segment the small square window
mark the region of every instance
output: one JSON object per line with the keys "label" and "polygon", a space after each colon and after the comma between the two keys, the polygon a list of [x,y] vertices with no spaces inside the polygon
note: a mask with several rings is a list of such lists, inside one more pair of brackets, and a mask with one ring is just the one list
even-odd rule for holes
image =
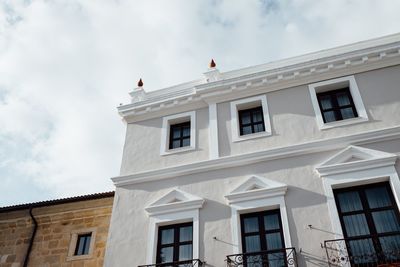
{"label": "small square window", "polygon": [[88,233],[86,234],[82,234],[78,235],[77,240],[75,251],[74,255],[78,256],[79,255],[85,255],[89,254],[90,243],[92,235],[92,233]]}
{"label": "small square window", "polygon": [[257,96],[233,101],[230,103],[231,109],[231,119],[232,141],[235,142],[242,141],[255,138],[263,137],[271,135],[271,128],[268,111],[267,100],[266,95]]}
{"label": "small square window", "polygon": [[183,147],[190,146],[190,121],[186,122],[177,124],[174,124],[170,126],[170,138],[169,149],[173,149]]}
{"label": "small square window", "polygon": [[317,96],[323,119],[325,123],[342,120],[358,117],[356,108],[355,107],[349,88],[342,88],[344,89],[335,90],[316,94]]}
{"label": "small square window", "polygon": [[254,133],[263,132],[265,131],[264,124],[264,120],[262,108],[260,105],[259,107],[248,109],[243,110],[239,110],[240,136]]}
{"label": "small square window", "polygon": [[89,259],[93,257],[93,252],[95,244],[96,228],[85,228],[87,229],[73,230],[71,233],[71,238],[68,252],[67,261]]}
{"label": "small square window", "polygon": [[368,116],[366,111],[354,76],[348,76],[320,82],[309,85],[309,89],[312,103],[315,114],[318,127],[322,130],[340,126],[348,125],[356,123],[368,121]]}
{"label": "small square window", "polygon": [[195,129],[196,125],[195,118],[195,110],[190,112],[186,112],[165,117],[163,119],[161,134],[161,140],[160,155],[167,155],[186,151],[195,149],[196,132]]}

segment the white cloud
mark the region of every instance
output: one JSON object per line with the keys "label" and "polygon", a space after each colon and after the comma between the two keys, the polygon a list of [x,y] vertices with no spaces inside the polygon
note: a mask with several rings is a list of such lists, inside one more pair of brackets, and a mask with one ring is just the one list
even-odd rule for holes
{"label": "white cloud", "polygon": [[400,8],[400,1],[368,1],[364,0],[346,1],[314,1],[310,0],[260,1],[132,1],[128,0],[110,1],[61,0],[57,1],[36,0],[31,1],[3,0],[0,4],[0,171],[3,183],[0,189],[0,205],[109,190],[113,188],[109,178],[118,174],[124,135],[124,126],[118,117],[115,107],[120,103],[129,101],[127,93],[134,87],[139,77],[143,77],[146,91],[198,78],[205,69],[211,57],[215,58],[220,70],[234,69],[392,33],[400,31],[400,22],[397,12]]}

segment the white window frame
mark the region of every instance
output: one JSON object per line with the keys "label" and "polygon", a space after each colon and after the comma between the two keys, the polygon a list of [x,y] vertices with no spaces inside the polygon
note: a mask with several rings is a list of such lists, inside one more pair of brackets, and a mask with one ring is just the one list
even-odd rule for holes
{"label": "white window frame", "polygon": [[[324,190],[327,201],[328,209],[332,225],[332,229],[335,234],[335,239],[340,239],[344,237],[333,191],[335,189],[344,188],[388,181],[391,187],[392,191],[397,207],[400,208],[400,181],[395,166],[397,155],[378,151],[350,146],[327,160],[316,167],[316,169],[323,181]],[[355,155],[359,154],[357,150],[362,151],[360,152],[366,151],[371,154],[369,159],[362,159],[355,161],[345,162],[352,156],[345,152],[352,148],[355,150]],[[345,161],[341,163],[332,161],[341,158]]]}
{"label": "white window frame", "polygon": [[160,226],[178,224],[188,222],[193,222],[192,255],[193,259],[199,259],[200,255],[199,246],[200,242],[199,225],[199,209],[204,205],[204,199],[185,192],[178,189],[175,189],[170,192],[146,208],[150,220],[147,245],[146,264],[155,264],[157,259],[157,246],[158,230]]}
{"label": "white window frame", "polygon": [[[311,84],[308,85],[312,103],[313,107],[316,117],[317,124],[320,130],[330,129],[331,128],[354,124],[368,121],[368,116],[365,108],[354,76],[347,76],[320,82]],[[357,111],[358,117],[331,122],[325,123],[324,122],[318,101],[317,97],[317,93],[332,91],[338,89],[342,88],[348,85],[350,92],[354,104]]]}
{"label": "white window frame", "polygon": [[[178,153],[193,150],[195,150],[196,146],[196,114],[195,110],[190,112],[186,112],[163,117],[162,127],[161,132],[161,140],[160,155],[166,155]],[[170,133],[170,126],[174,124],[181,123],[186,121],[190,119],[190,146],[182,147],[173,149],[169,149]]]}
{"label": "white window frame", "polygon": [[279,209],[281,217],[282,229],[284,237],[285,247],[288,248],[292,247],[287,212],[286,205],[284,197],[287,190],[287,186],[283,184],[257,176],[251,176],[250,178],[239,186],[228,195],[225,196],[231,208],[231,226],[232,234],[233,254],[238,254],[243,252],[243,248],[241,230],[241,224],[240,217],[242,214]]}
{"label": "white window frame", "polygon": [[[269,136],[272,134],[271,130],[271,126],[268,108],[267,99],[266,95],[261,95],[248,98],[238,100],[230,102],[231,116],[231,124],[232,138],[232,142],[238,142],[251,139]],[[258,106],[257,103],[261,103],[264,119],[264,125],[265,131],[261,132],[244,135],[240,135],[239,114],[237,113],[241,110]]]}
{"label": "white window frame", "polygon": [[[97,228],[87,228],[83,229],[75,230],[71,231],[71,236],[70,243],[67,256],[66,261],[81,260],[90,259],[93,257],[93,253],[95,244],[96,232]],[[87,233],[91,233],[91,237],[88,254],[82,255],[74,255],[76,248],[78,240],[78,236],[84,234],[89,234]]]}

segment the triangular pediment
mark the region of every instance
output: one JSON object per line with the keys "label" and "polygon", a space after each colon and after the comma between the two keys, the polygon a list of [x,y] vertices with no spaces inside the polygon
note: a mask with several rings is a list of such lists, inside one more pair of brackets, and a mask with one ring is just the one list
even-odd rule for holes
{"label": "triangular pediment", "polygon": [[259,176],[253,175],[248,178],[242,183],[238,185],[235,189],[230,192],[232,193],[230,194],[250,191],[264,189],[269,189],[281,187],[286,185],[276,181],[272,180]]}
{"label": "triangular pediment", "polygon": [[266,198],[279,195],[284,195],[287,189],[287,185],[282,183],[259,176],[253,175],[248,178],[234,189],[227,195],[225,197],[228,201],[230,203],[255,199]]}
{"label": "triangular pediment", "polygon": [[146,208],[146,211],[150,214],[158,214],[169,213],[172,211],[178,211],[199,208],[201,208],[205,200],[199,197],[183,191],[179,189],[174,189],[162,197],[155,201]]}
{"label": "triangular pediment", "polygon": [[359,170],[363,168],[367,169],[376,166],[384,164],[390,164],[396,160],[397,156],[394,154],[376,150],[361,147],[352,145],[340,151],[323,162],[316,167],[316,170],[321,174],[333,174],[355,170]]}

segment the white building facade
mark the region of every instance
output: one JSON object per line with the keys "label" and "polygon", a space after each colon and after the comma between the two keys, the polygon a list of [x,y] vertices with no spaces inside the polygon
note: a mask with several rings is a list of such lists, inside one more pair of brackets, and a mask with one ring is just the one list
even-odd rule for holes
{"label": "white building facade", "polygon": [[119,107],[119,112],[126,123],[127,129],[120,176],[112,178],[116,188],[115,198],[105,258],[105,266],[131,266],[150,265],[171,266],[376,266],[382,264],[400,262],[400,182],[399,178],[400,132],[400,34],[397,34],[263,65],[222,73],[214,66],[207,71],[202,79],[158,91],[146,92],[140,87],[131,92],[132,103]]}

